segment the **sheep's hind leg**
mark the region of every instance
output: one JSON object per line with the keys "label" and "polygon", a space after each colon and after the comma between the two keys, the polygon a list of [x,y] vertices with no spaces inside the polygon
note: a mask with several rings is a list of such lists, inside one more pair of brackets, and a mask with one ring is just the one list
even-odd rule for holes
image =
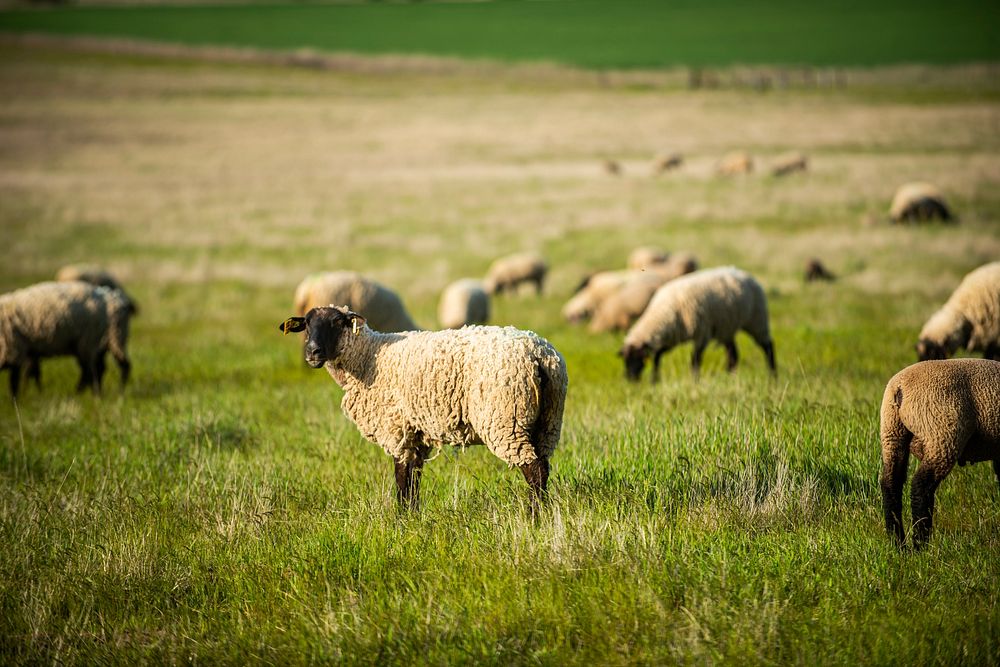
{"label": "sheep's hind leg", "polygon": [[880,482],[882,493],[885,524],[887,533],[893,538],[899,547],[903,547],[905,543],[905,535],[902,520],[902,500],[908,464],[910,443],[912,435],[907,431],[902,433],[887,446],[883,447],[882,456],[883,464]]}
{"label": "sheep's hind leg", "polygon": [[733,340],[730,340],[723,343],[727,353],[727,369],[730,373],[734,371],[738,364],[739,357],[737,348]]}
{"label": "sheep's hind leg", "polygon": [[699,341],[695,341],[694,348],[692,354],[691,367],[692,373],[695,379],[699,379],[702,358],[708,343],[708,341],[701,342]]}
{"label": "sheep's hind leg", "polygon": [[411,450],[404,457],[394,460],[395,468],[395,478],[397,486],[397,499],[399,504],[402,508],[412,510],[417,508],[419,504],[419,486],[425,454],[423,450]]}
{"label": "sheep's hind leg", "polygon": [[939,485],[952,469],[954,462],[940,459],[935,460],[925,459],[918,467],[911,481],[911,518],[914,523],[912,532],[912,536],[914,549],[920,550],[928,541],[931,535],[935,493]]}
{"label": "sheep's hind leg", "polygon": [[535,514],[539,506],[540,502],[544,500],[547,494],[547,482],[549,477],[550,467],[549,461],[544,458],[537,458],[532,462],[518,467],[523,475],[531,490],[531,502],[532,514]]}

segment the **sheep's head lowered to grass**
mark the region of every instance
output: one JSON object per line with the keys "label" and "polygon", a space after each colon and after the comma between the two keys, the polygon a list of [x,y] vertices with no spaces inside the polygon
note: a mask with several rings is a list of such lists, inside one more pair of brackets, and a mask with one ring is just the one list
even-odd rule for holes
{"label": "sheep's head lowered to grass", "polygon": [[283,333],[306,332],[306,342],[304,348],[305,361],[314,369],[322,368],[327,361],[334,361],[339,357],[341,350],[341,341],[345,333],[356,335],[358,331],[366,322],[364,318],[345,307],[330,306],[314,308],[308,311],[304,317],[289,317],[278,327]]}

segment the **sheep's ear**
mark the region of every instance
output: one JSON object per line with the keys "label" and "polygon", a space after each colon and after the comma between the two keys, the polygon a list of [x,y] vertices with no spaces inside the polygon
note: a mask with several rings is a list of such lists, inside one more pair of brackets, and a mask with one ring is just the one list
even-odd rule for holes
{"label": "sheep's ear", "polygon": [[283,322],[278,328],[285,334],[293,332],[300,332],[305,330],[305,317],[290,317]]}

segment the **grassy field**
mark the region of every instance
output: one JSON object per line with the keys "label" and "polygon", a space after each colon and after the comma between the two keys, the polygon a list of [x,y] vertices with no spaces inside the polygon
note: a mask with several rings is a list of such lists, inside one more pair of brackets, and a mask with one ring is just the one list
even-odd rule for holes
{"label": "grassy field", "polygon": [[29,32],[126,37],[199,45],[220,45],[292,50],[302,48],[375,54],[416,54],[515,61],[551,61],[591,68],[640,68],[750,64],[834,65],[866,66],[902,63],[939,63],[995,62],[1000,60],[1000,9],[996,3],[968,0],[943,3],[932,0],[822,1],[804,3],[792,0],[758,3],[741,0],[588,0],[528,2],[506,0],[493,2],[301,4],[193,6],[84,7],[0,12],[0,32]]}
{"label": "grassy field", "polygon": [[[120,274],[143,308],[132,329],[134,381],[122,395],[112,372],[105,397],[75,396],[76,364],[60,359],[44,365],[46,386],[0,408],[0,663],[363,663],[608,664],[677,662],[747,664],[996,664],[1000,658],[1000,497],[988,465],[957,469],[940,489],[933,542],[923,554],[899,554],[883,533],[878,487],[877,407],[887,378],[912,361],[918,328],[969,270],[1000,255],[1000,104],[963,93],[831,91],[685,91],[608,86],[580,78],[482,76],[475,66],[445,74],[329,72],[30,49],[0,44],[0,229],[5,247],[0,292],[42,280],[70,261],[98,260]],[[496,300],[494,321],[533,329],[551,340],[567,358],[571,382],[561,447],[553,458],[552,501],[532,523],[522,479],[482,448],[443,452],[425,471],[421,512],[400,516],[394,505],[389,459],[345,421],[332,379],[303,365],[298,340],[277,333],[300,278],[330,267],[358,269],[399,290],[419,323],[432,328],[438,291],[453,278],[481,275],[493,256],[530,247],[544,252],[553,266],[548,292]],[[662,383],[627,385],[617,356],[620,336],[593,336],[560,320],[558,310],[585,271],[622,265],[629,248],[646,243],[694,251],[705,266],[734,263],[754,273],[769,291],[780,373],[773,381],[749,338],[738,339],[744,363],[728,376],[721,348],[710,348],[700,383],[689,378],[687,346],[665,356]],[[896,185],[918,177],[940,183],[962,218],[958,227],[893,228],[881,222]],[[757,173],[729,181],[712,177],[715,160],[737,147],[757,156]],[[785,149],[805,150],[812,159],[810,173],[779,180],[766,176],[766,164]],[[680,150],[688,157],[680,172],[654,179],[649,167],[660,150]],[[799,273],[814,254],[841,277],[834,284],[804,285]],[[622,160],[622,177],[604,174],[603,158]]]}

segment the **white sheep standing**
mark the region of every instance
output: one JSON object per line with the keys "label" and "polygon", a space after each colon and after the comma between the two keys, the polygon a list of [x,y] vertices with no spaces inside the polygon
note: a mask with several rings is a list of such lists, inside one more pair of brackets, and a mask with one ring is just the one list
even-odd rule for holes
{"label": "white sheep standing", "polygon": [[403,506],[417,504],[420,469],[433,446],[484,444],[498,457],[521,470],[536,501],[544,494],[549,474],[549,460],[559,441],[568,380],[565,361],[552,345],[535,334],[510,327],[472,327],[433,332],[378,333],[367,327],[362,317],[345,307],[312,308],[304,317],[291,317],[280,326],[284,333],[306,331],[305,361],[313,368],[324,367],[344,391],[341,408],[365,437],[382,447],[394,460],[398,500]]}
{"label": "white sheep standing", "polygon": [[693,341],[692,372],[697,377],[705,348],[713,338],[725,346],[728,357],[728,370],[734,370],[739,360],[734,336],[742,329],[750,334],[763,350],[772,373],[776,372],[773,341],[770,334],[767,301],[763,288],[751,275],[734,267],[722,267],[695,272],[668,282],[659,289],[642,315],[629,330],[619,353],[624,359],[627,378],[638,381],[647,358],[652,357],[652,381],[658,381],[660,356],[682,342]]}
{"label": "white sheep standing", "polygon": [[488,322],[490,314],[490,304],[489,297],[479,280],[465,278],[458,280],[448,285],[442,293],[438,309],[438,318],[442,328],[460,328],[465,325],[484,324]]}
{"label": "white sheep standing", "polygon": [[808,160],[807,156],[799,152],[790,152],[778,156],[774,161],[771,168],[771,172],[773,176],[778,177],[786,176],[793,173],[807,170],[808,166]]}
{"label": "white sheep standing", "polygon": [[54,356],[75,356],[81,369],[81,376],[77,386],[78,392],[90,386],[95,393],[99,393],[105,368],[104,356],[110,350],[119,365],[123,386],[127,382],[131,366],[126,349],[131,308],[119,291],[78,281],[65,282],[44,282],[0,296],[0,367],[10,370],[10,392],[17,397],[22,369],[25,364],[33,363],[37,369],[39,359]]}
{"label": "white sheep standing", "polygon": [[300,283],[295,292],[293,309],[300,317],[313,308],[333,304],[345,304],[366,319],[375,330],[386,332],[410,331],[420,329],[410,316],[401,299],[393,290],[359,273],[352,271],[333,271],[309,275]]}
{"label": "white sheep standing", "polygon": [[716,167],[716,174],[722,176],[728,176],[748,174],[753,171],[753,158],[746,151],[735,151],[725,155],[719,162]]}
{"label": "white sheep standing", "polygon": [[499,294],[505,291],[513,291],[524,283],[534,283],[537,294],[541,294],[548,267],[546,261],[540,254],[533,252],[523,252],[502,257],[497,259],[491,264],[483,281],[484,288],[488,294]]}
{"label": "white sheep standing", "polygon": [[917,352],[920,360],[945,359],[962,347],[971,352],[982,352],[985,358],[1000,360],[1000,262],[993,262],[975,269],[965,277],[942,308],[930,317],[919,334]]}
{"label": "white sheep standing", "polygon": [[906,543],[902,516],[902,498],[910,453],[921,461],[911,481],[911,512],[913,546],[919,550],[930,538],[936,489],[955,466],[991,460],[994,473],[1000,483],[1000,362],[980,359],[955,359],[918,362],[900,371],[889,380],[884,393],[880,413],[880,432],[882,467],[880,479],[886,531],[901,547]]}

